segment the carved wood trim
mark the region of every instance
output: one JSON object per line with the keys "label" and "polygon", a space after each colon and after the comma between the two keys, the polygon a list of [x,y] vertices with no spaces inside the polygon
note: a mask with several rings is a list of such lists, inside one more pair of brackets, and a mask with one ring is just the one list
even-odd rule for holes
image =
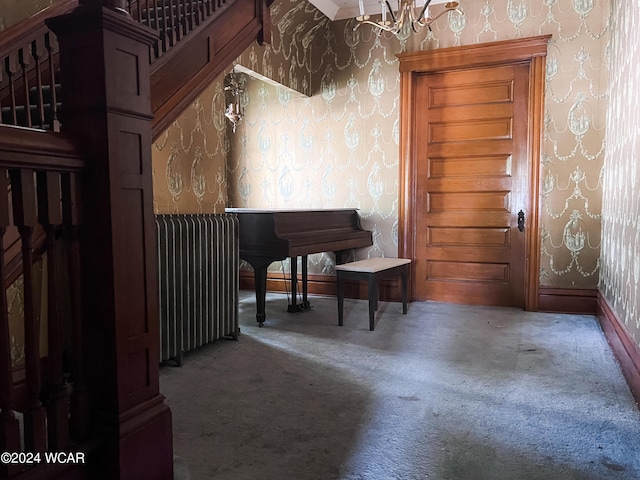
{"label": "carved wood trim", "polygon": [[541,286],[539,290],[538,310],[545,312],[576,314],[593,315],[597,315],[597,289],[562,288]]}
{"label": "carved wood trim", "polygon": [[0,125],[0,163],[7,168],[31,168],[40,170],[75,171],[84,169],[86,164],[72,138],[64,134],[47,131],[32,130],[13,126]]}
{"label": "carved wood trim", "polygon": [[[544,61],[550,34],[528,38],[414,52],[397,54],[400,61],[400,152],[399,223],[398,256],[408,258],[415,258],[415,233],[413,228],[417,214],[415,208],[417,195],[415,146],[412,141],[415,114],[414,101],[414,85],[416,74],[506,64],[529,63],[529,141],[528,148],[530,187],[529,195],[531,226],[526,233],[527,255],[528,260],[525,270],[525,310],[538,310],[538,276],[540,260],[539,247],[540,240],[539,199],[541,138],[544,100]],[[410,283],[409,294],[411,299],[416,269],[412,269],[412,279]]]}
{"label": "carved wood trim", "polygon": [[633,339],[621,320],[602,293],[598,290],[597,299],[597,306],[598,310],[597,314],[598,320],[610,346],[621,367],[622,372],[636,401],[636,405],[640,406],[640,347]]}

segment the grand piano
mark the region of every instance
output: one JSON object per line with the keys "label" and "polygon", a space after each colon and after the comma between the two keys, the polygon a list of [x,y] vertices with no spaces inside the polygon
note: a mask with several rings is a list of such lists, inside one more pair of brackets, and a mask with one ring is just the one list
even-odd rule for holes
{"label": "grand piano", "polygon": [[[293,303],[288,306],[288,311],[293,312],[310,307],[307,297],[307,255],[314,253],[333,251],[336,256],[336,263],[340,264],[345,253],[354,248],[366,247],[372,245],[372,232],[362,229],[356,208],[311,210],[264,210],[240,208],[227,208],[226,212],[235,213],[239,221],[240,258],[248,262],[254,270],[257,312],[256,317],[258,324],[262,327],[265,320],[265,308],[267,269],[272,262],[291,257],[291,297]],[[302,304],[297,303],[297,256],[302,256]]]}

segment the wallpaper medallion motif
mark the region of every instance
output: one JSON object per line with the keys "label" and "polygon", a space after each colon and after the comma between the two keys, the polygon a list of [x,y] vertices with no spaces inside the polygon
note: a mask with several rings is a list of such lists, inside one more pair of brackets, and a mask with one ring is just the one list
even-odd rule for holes
{"label": "wallpaper medallion motif", "polygon": [[[364,227],[374,231],[374,246],[356,256],[397,256],[399,83],[397,52],[471,44],[552,33],[547,60],[545,112],[541,165],[542,219],[541,284],[550,286],[596,288],[600,269],[602,175],[607,95],[607,56],[609,2],[553,0],[543,2],[506,0],[460,1],[464,16],[452,13],[442,17],[431,30],[400,43],[394,36],[362,27],[353,32],[353,19],[325,24],[324,16],[303,2],[280,0],[273,5],[274,36],[270,47],[253,46],[235,62],[268,76],[266,72],[288,72],[288,76],[276,74],[274,80],[307,96],[292,95],[285,104],[279,100],[281,88],[249,80],[248,106],[260,120],[245,123],[233,141],[228,161],[231,205],[269,208],[346,206],[359,208]],[[268,153],[258,140],[267,136],[281,147],[271,145]],[[302,48],[301,39],[316,35],[308,50]],[[258,152],[263,164],[247,163],[244,159],[255,158]],[[262,65],[251,59],[263,58]],[[269,165],[272,173],[263,174]]]}
{"label": "wallpaper medallion motif", "polygon": [[[390,35],[362,27],[354,31],[354,19],[332,22],[306,1],[277,0],[272,4],[273,37],[270,46],[252,45],[233,63],[257,74],[248,76],[243,101],[247,115],[234,135],[224,123],[224,76],[220,77],[156,144],[154,179],[157,188],[156,211],[220,211],[223,206],[267,208],[310,208],[359,207],[364,228],[373,230],[374,246],[356,252],[357,257],[398,255],[399,79],[397,53],[551,34],[548,48],[541,163],[541,285],[569,288],[596,288],[599,280],[603,242],[601,235],[609,52],[609,0],[500,0],[460,1],[464,16],[454,13],[443,16],[430,29],[403,42]],[[310,273],[332,273],[332,254],[318,254],[311,258]],[[177,195],[167,187],[167,163],[173,150],[179,153],[173,160],[180,168],[181,176],[169,179]],[[189,170],[197,158],[199,175],[193,178]]]}
{"label": "wallpaper medallion motif", "polygon": [[613,0],[611,17],[612,29],[610,59],[610,94],[607,123],[603,205],[603,232],[601,262],[600,289],[636,343],[640,344],[640,144],[640,113],[637,107],[640,97],[638,90],[640,86],[640,50],[636,33],[640,27],[640,13],[637,8],[629,9],[627,3],[620,0]]}

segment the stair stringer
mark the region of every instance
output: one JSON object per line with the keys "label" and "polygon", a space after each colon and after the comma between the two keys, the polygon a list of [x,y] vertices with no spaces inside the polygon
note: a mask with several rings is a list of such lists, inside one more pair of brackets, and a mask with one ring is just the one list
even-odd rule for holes
{"label": "stair stringer", "polygon": [[270,41],[270,24],[269,7],[273,0],[235,0],[219,15],[212,19],[211,23],[202,25],[175,45],[170,50],[151,65],[151,104],[154,117],[152,124],[152,136],[155,141],[171,124],[211,83],[220,74],[247,48],[256,40],[261,43]]}

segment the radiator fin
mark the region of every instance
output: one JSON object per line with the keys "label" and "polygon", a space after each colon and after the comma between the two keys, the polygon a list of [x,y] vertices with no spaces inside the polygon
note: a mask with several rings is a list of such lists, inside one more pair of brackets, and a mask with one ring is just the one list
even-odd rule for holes
{"label": "radiator fin", "polygon": [[174,361],[181,365],[184,353],[223,337],[238,338],[239,244],[237,215],[230,213],[220,214],[164,214],[155,216],[157,231],[160,330],[161,338],[161,362]]}

